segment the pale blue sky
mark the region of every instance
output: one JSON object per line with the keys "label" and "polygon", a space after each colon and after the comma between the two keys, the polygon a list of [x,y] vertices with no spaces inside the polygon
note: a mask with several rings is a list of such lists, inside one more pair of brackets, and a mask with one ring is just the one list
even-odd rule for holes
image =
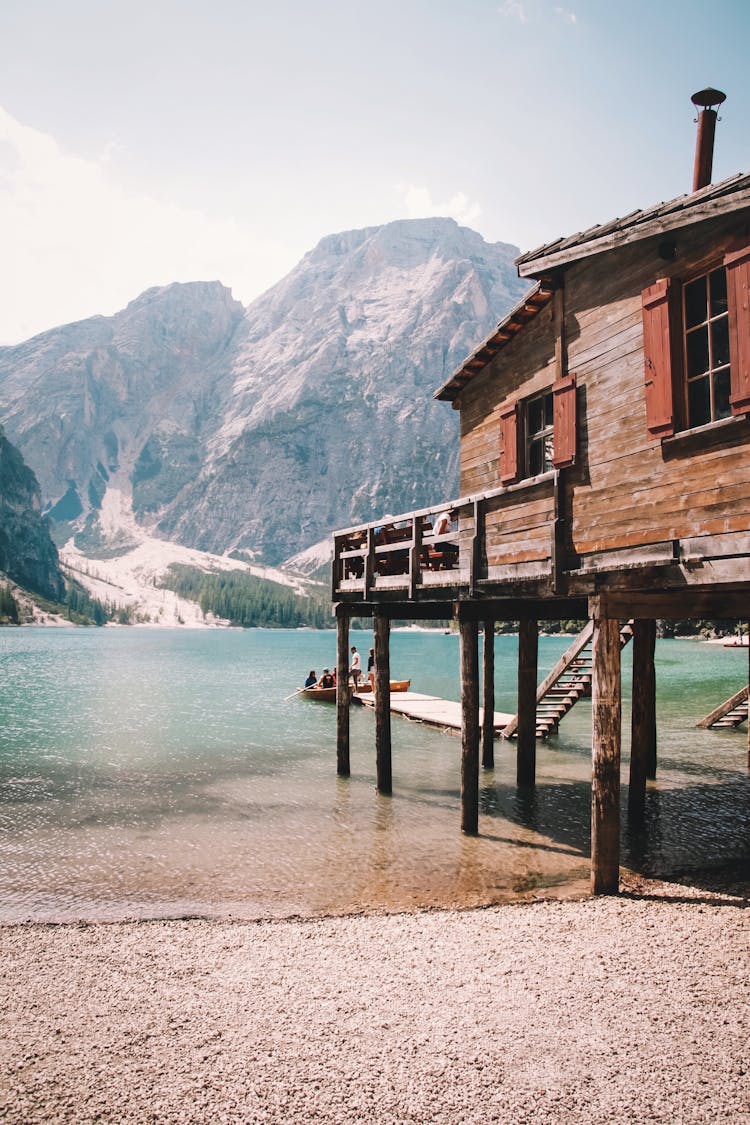
{"label": "pale blue sky", "polygon": [[690,94],[708,84],[728,93],[717,135],[714,180],[750,168],[749,0],[621,0],[376,0],[276,0],[272,3],[230,0],[4,0],[0,14],[0,237],[5,248],[0,279],[0,342],[14,342],[52,325],[99,312],[110,314],[151,284],[219,277],[245,303],[280,278],[325,234],[411,216],[449,213],[490,240],[511,241],[523,249],[687,191],[691,185],[695,129]]}

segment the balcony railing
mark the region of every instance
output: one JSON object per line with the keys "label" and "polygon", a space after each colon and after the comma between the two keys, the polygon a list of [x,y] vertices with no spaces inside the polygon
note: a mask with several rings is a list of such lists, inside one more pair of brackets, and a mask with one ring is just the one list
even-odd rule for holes
{"label": "balcony railing", "polygon": [[[332,599],[367,600],[373,592],[398,591],[413,599],[422,591],[428,597],[434,587],[436,594],[448,587],[463,587],[473,594],[481,583],[548,579],[560,554],[556,550],[558,498],[556,473],[548,473],[518,484],[397,516],[389,515],[378,520],[334,533]],[[436,535],[437,518],[447,511],[451,517],[448,529]]]}

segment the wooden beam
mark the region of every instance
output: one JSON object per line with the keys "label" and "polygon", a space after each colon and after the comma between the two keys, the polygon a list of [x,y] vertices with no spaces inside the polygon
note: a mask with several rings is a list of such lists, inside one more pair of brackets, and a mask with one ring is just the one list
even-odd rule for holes
{"label": "wooden beam", "polygon": [[592,650],[593,659],[592,698],[592,766],[591,881],[593,894],[616,894],[619,888],[620,808],[621,695],[620,660],[620,624],[618,619],[595,616]]}
{"label": "wooden beam", "polygon": [[479,692],[478,669],[478,628],[476,620],[460,616],[459,623],[461,679],[462,736],[461,787],[461,830],[468,835],[478,835],[479,757]]}
{"label": "wooden beam", "polygon": [[373,622],[375,655],[375,707],[377,792],[387,795],[392,794],[392,758],[390,708],[390,671],[389,648],[390,621],[382,615],[376,615]]}
{"label": "wooden beam", "polygon": [[536,750],[536,713],[538,658],[538,622],[534,620],[524,620],[519,623],[518,652],[518,714],[517,737],[517,785],[522,786],[533,786],[535,782]]}
{"label": "wooden beam", "polygon": [[656,721],[656,703],[655,654],[656,624],[654,620],[635,619],[633,625],[632,710],[631,717],[631,748],[628,803],[628,817],[636,822],[643,818],[647,777],[655,779],[657,738]]}
{"label": "wooden beam", "polygon": [[484,620],[483,641],[483,711],[482,734],[482,766],[487,769],[494,769],[494,714],[495,702],[494,679],[494,655],[495,623],[492,617]]}
{"label": "wooden beam", "polygon": [[350,777],[350,696],[348,684],[349,652],[349,616],[337,606],[337,680],[336,701],[337,723],[337,775],[344,777]]}

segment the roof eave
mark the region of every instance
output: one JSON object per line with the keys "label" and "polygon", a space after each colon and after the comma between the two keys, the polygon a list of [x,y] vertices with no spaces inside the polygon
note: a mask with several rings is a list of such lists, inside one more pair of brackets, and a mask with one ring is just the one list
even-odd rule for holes
{"label": "roof eave", "polygon": [[688,203],[682,207],[662,214],[656,213],[653,218],[620,230],[608,229],[599,237],[556,250],[553,243],[537,252],[521,255],[515,262],[520,277],[527,278],[538,278],[546,276],[550,271],[588,257],[651,237],[700,222],[750,206],[750,186],[740,191]]}
{"label": "roof eave", "polygon": [[539,281],[523,298],[442,385],[433,394],[433,399],[453,402],[468,383],[488,365],[499,351],[531,320],[547,305],[553,294],[552,286]]}

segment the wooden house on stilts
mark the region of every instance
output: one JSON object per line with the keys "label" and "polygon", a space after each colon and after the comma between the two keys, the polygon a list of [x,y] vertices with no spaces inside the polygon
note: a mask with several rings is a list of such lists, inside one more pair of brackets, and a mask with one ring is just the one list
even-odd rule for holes
{"label": "wooden house on stilts", "polygon": [[[591,634],[592,752],[592,886],[595,893],[615,893],[619,883],[621,698],[620,661],[622,622],[631,621],[634,677],[629,812],[637,816],[656,763],[654,644],[656,619],[750,616],[750,174],[711,184],[713,129],[723,95],[711,89],[693,97],[700,113],[693,192],[546,245],[517,259],[519,274],[535,282],[525,297],[435,394],[460,412],[460,497],[430,511],[416,511],[336,532],[332,593],[338,620],[338,771],[350,772],[347,682],[350,617],[373,617],[376,652],[376,748],[378,789],[391,790],[388,638],[391,619],[457,619],[460,636],[462,712],[461,828],[477,834],[480,760],[492,764],[492,720],[480,731],[478,633],[484,628],[484,715],[493,713],[493,639],[496,620],[519,621],[517,779],[520,786],[535,783],[538,620],[589,618]],[[452,524],[435,535],[435,514],[449,508]]]}

